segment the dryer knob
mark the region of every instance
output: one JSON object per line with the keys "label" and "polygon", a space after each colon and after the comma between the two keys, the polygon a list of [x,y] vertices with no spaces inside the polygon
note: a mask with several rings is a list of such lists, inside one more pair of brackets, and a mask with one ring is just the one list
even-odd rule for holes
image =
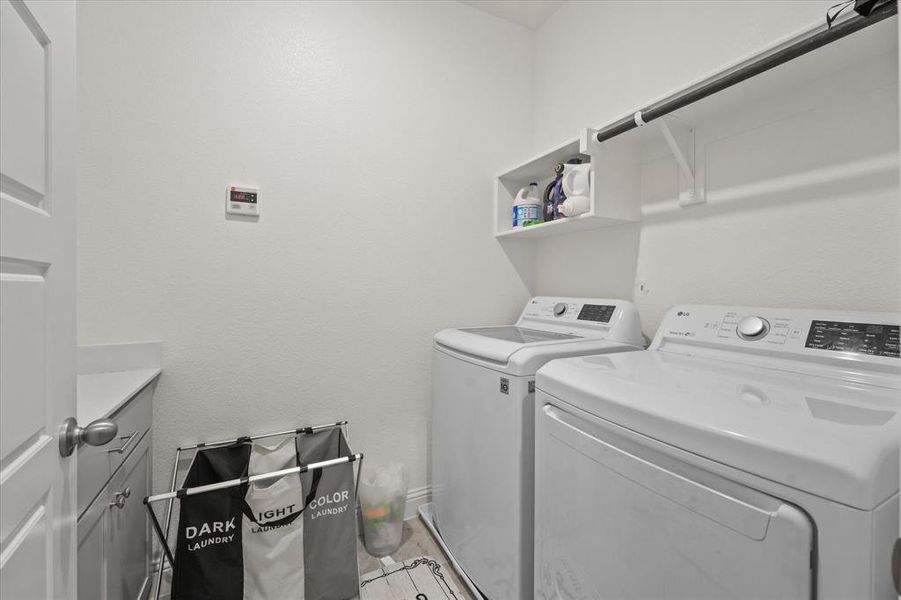
{"label": "dryer knob", "polygon": [[762,338],[769,330],[769,323],[763,318],[755,316],[749,316],[741,319],[738,324],[736,330],[739,337],[746,340],[754,340]]}
{"label": "dryer knob", "polygon": [[567,305],[563,302],[555,304],[553,309],[554,315],[558,317],[563,315],[567,309]]}

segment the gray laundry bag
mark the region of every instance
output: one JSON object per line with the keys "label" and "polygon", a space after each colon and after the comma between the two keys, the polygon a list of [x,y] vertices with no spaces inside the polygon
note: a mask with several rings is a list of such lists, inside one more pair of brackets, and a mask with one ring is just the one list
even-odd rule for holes
{"label": "gray laundry bag", "polygon": [[[302,474],[303,490],[309,501],[303,514],[304,584],[306,600],[349,600],[359,596],[359,576],[357,558],[357,521],[355,513],[356,497],[354,466],[349,462],[322,469],[314,469]],[[347,456],[351,454],[342,430],[337,428],[297,436],[298,458],[303,465]]]}

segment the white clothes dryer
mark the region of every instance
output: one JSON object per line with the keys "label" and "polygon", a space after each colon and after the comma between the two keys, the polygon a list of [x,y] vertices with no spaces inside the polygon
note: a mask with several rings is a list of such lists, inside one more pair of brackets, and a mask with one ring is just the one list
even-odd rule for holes
{"label": "white clothes dryer", "polygon": [[534,434],[534,374],[546,361],[561,357],[640,350],[644,346],[637,312],[631,303],[623,300],[537,297],[530,300],[514,326],[443,330],[434,337],[432,372],[432,421],[431,468],[433,504],[424,508],[424,518],[436,525],[441,541],[455,563],[487,599],[498,600],[532,598]]}
{"label": "white clothes dryer", "polygon": [[890,568],[891,548],[899,529],[899,439],[901,435],[901,369],[898,314],[683,305],[668,312],[650,348],[644,352],[563,359],[549,363],[537,373],[535,544],[536,598],[562,600],[616,598],[716,600],[786,598],[833,600],[894,600]]}

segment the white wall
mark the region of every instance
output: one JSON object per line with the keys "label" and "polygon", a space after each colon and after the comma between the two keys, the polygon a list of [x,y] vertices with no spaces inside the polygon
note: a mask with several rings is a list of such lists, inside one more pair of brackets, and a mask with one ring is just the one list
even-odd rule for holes
{"label": "white wall", "polygon": [[[630,226],[606,229],[544,240],[535,245],[534,293],[635,297],[646,334],[653,335],[667,307],[677,303],[713,303],[901,311],[901,219],[897,171],[898,127],[897,52],[895,48],[868,73],[853,74],[885,79],[881,88],[861,93],[852,86],[833,86],[827,81],[801,87],[777,109],[774,103],[748,103],[747,109],[698,129],[699,158],[705,162],[708,205],[671,211]],[[540,152],[576,135],[581,128],[601,126],[821,19],[832,2],[566,2],[536,33],[535,78],[548,83],[534,87],[534,152]],[[641,202],[645,207],[677,198],[677,172],[673,159],[656,156],[643,165]],[[729,121],[748,121],[743,130]]]}
{"label": "white wall", "polygon": [[[349,418],[353,446],[373,459],[402,458],[411,466],[411,488],[426,484],[431,334],[447,326],[509,322],[520,310],[528,291],[490,234],[489,210],[494,174],[529,144],[531,59],[528,31],[457,3],[78,2],[79,177],[79,343],[86,344],[153,339],[164,340],[164,374],[157,392],[154,417],[155,488],[164,488],[176,444]],[[256,222],[224,218],[224,191],[228,183],[256,184],[261,188],[262,217]]]}
{"label": "white wall", "polygon": [[[775,123],[765,123],[766,105],[742,116],[761,124],[728,136],[729,122],[710,123],[698,136],[706,155],[709,205],[652,216],[636,224],[501,248],[491,236],[492,175],[531,154],[615,118],[823,17],[827,2],[566,2],[536,34],[455,2],[337,3],[79,3],[79,342],[85,344],[160,338],[165,342],[164,369],[154,416],[155,474],[158,489],[166,479],[173,448],[179,443],[348,417],[354,446],[374,458],[403,457],[412,465],[412,487],[426,484],[430,335],[446,326],[508,322],[530,293],[632,297],[639,281],[648,291],[635,295],[646,333],[653,334],[667,305],[682,302],[809,306],[875,310],[901,310],[901,227],[897,169],[884,166],[898,152],[897,65],[882,89],[859,98],[853,89],[810,88],[794,100],[807,109]],[[652,155],[642,169],[642,202],[646,207],[675,197],[673,160]],[[263,215],[258,223],[224,218],[223,193],[229,182],[260,185]],[[863,102],[878,119],[852,113],[854,102]]]}

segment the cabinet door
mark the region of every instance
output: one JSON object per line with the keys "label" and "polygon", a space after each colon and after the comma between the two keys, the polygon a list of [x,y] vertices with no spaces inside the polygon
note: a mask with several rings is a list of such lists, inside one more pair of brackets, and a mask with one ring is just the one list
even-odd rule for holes
{"label": "cabinet door", "polygon": [[149,549],[150,535],[148,517],[142,501],[150,492],[150,432],[148,432],[115,475],[108,486],[109,505],[109,533],[108,544],[109,556],[107,568],[107,597],[111,599],[136,600],[143,597],[149,584]]}
{"label": "cabinet door", "polygon": [[87,599],[106,600],[106,574],[107,570],[106,559],[108,552],[107,545],[109,526],[108,516],[109,512],[106,497],[106,488],[99,497],[95,500],[78,520],[77,575],[77,599]]}

